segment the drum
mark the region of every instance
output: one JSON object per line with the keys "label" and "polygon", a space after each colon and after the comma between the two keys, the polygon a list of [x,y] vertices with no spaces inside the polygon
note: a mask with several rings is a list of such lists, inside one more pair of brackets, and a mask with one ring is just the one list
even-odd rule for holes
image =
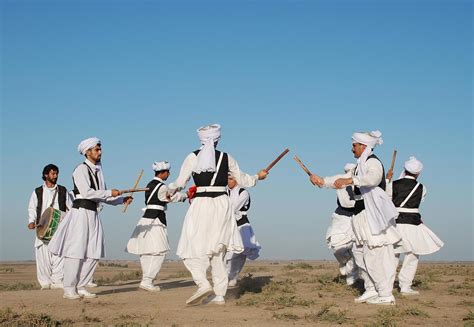
{"label": "drum", "polygon": [[59,210],[52,207],[48,207],[41,216],[36,228],[37,237],[44,241],[49,242],[57,229],[60,222],[64,214],[63,212]]}

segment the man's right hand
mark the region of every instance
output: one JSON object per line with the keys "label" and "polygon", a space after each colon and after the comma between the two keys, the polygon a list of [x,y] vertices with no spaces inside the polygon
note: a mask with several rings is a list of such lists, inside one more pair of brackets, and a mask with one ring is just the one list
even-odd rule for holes
{"label": "man's right hand", "polygon": [[310,179],[311,183],[316,186],[321,187],[325,184],[323,179],[320,177],[314,174],[311,174]]}
{"label": "man's right hand", "polygon": [[392,180],[393,176],[393,170],[390,169],[387,173],[386,176],[386,180],[387,178],[390,182]]}
{"label": "man's right hand", "polygon": [[35,224],[36,223],[32,222],[28,224],[28,229],[32,230],[35,229]]}
{"label": "man's right hand", "polygon": [[121,191],[120,191],[116,189],[112,189],[112,197],[116,197],[121,195]]}
{"label": "man's right hand", "polygon": [[258,179],[260,180],[264,180],[267,176],[268,175],[268,171],[267,171],[263,169],[264,170],[259,171],[257,175],[258,175]]}

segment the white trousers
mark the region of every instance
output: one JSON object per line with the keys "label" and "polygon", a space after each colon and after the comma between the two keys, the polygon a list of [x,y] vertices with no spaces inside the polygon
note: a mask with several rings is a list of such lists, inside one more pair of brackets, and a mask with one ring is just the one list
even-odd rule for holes
{"label": "white trousers", "polygon": [[[399,284],[401,291],[405,290],[410,289],[413,282],[414,277],[416,273],[419,260],[419,256],[411,252],[407,252],[409,253],[405,253],[403,261],[402,266],[398,275]],[[398,267],[399,254],[396,258],[397,262]]]}
{"label": "white trousers", "polygon": [[154,280],[159,272],[165,259],[165,255],[141,255],[140,260],[142,271],[142,284],[152,285]]}
{"label": "white trousers", "polygon": [[39,247],[35,247],[36,267],[37,273],[37,278],[39,283],[43,288],[51,284],[61,284],[63,281],[64,272],[63,269],[63,258],[55,255],[48,251],[48,246],[42,243]]}
{"label": "white trousers", "polygon": [[353,252],[356,264],[360,270],[360,276],[364,279],[364,283],[366,290],[375,289],[380,297],[391,296],[393,288],[393,282],[395,278],[396,268],[393,244],[370,248],[367,245],[359,246],[354,243]]}
{"label": "white trousers", "polygon": [[214,292],[218,296],[225,296],[228,285],[228,278],[224,261],[224,251],[211,257],[193,258],[188,258],[183,260],[184,264],[192,275],[194,281],[199,288],[206,288],[211,286],[207,278],[206,273],[210,265]]}
{"label": "white trousers", "polygon": [[226,262],[226,270],[228,277],[229,280],[237,280],[238,276],[243,268],[245,264],[247,257],[247,256],[241,253],[236,254],[238,253],[227,252],[225,260]]}
{"label": "white trousers", "polygon": [[344,269],[345,273],[343,275],[349,276],[355,274],[357,268],[355,262],[354,255],[353,257],[352,251],[353,243],[351,242],[334,248],[333,253],[339,264],[340,268],[344,267]]}
{"label": "white trousers", "polygon": [[64,293],[75,293],[79,289],[84,289],[87,284],[92,281],[93,275],[96,268],[99,260],[90,258],[82,259],[64,257]]}

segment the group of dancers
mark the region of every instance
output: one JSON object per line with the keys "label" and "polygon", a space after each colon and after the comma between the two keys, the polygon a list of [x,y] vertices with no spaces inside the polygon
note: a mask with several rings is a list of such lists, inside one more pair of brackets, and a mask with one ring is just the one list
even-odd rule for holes
{"label": "group of dancers", "polygon": [[[215,124],[197,129],[201,147],[187,156],[175,181],[167,185],[171,167],[168,161],[155,162],[152,166],[155,176],[145,188],[145,208],[124,251],[140,256],[142,278],[139,288],[151,292],[161,291],[159,287],[153,284],[170,249],[167,233],[166,209],[169,203],[189,201],[190,205],[184,220],[177,253],[190,273],[198,288],[185,302],[189,305],[204,303],[225,304],[226,289],[237,285],[238,277],[247,259],[254,260],[259,257],[260,245],[256,239],[247,214],[250,207],[250,197],[248,189],[267,177],[269,168],[263,169],[254,175],[245,174],[231,155],[216,149],[221,136],[221,125]],[[399,275],[401,294],[418,294],[411,287],[420,255],[434,253],[444,244],[422,223],[418,208],[426,193],[426,188],[417,181],[423,165],[415,157],[406,162],[403,177],[392,183],[390,170],[386,180],[383,165],[372,152],[376,145],[382,143],[381,133],[367,133],[354,133],[352,143],[357,164],[346,165],[344,174],[323,178],[311,173],[310,180],[316,186],[337,189],[338,207],[332,217],[332,223],[327,234],[327,241],[340,265],[340,271],[351,286],[358,277],[364,280],[365,292],[354,301],[376,304],[396,304],[392,293],[399,253],[406,253]],[[47,165],[43,171],[44,184],[35,189],[30,199],[28,228],[35,229],[41,215],[48,206],[66,212],[49,242],[36,237],[35,243],[38,280],[42,288],[64,288],[64,299],[94,298],[98,296],[87,289],[94,286],[93,275],[99,259],[105,257],[104,234],[99,216],[104,204],[129,205],[134,199],[121,190],[106,188],[101,162],[102,142],[95,137],[83,140],[77,148],[86,160],[77,166],[73,173],[74,189],[70,192],[57,183],[59,169],[54,165]],[[192,177],[195,185],[185,191],[186,184]],[[211,267],[212,285],[205,273]]]}

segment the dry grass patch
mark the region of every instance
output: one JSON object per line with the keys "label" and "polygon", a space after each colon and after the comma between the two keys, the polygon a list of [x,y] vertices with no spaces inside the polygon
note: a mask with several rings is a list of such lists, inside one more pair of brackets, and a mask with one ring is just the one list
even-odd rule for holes
{"label": "dry grass patch", "polygon": [[117,274],[112,277],[102,278],[96,279],[95,282],[99,285],[105,285],[114,283],[119,281],[140,280],[142,276],[142,272],[140,270],[136,270],[136,271],[129,272],[127,273],[121,272]]}
{"label": "dry grass patch", "polygon": [[33,290],[38,289],[38,286],[35,284],[31,283],[27,283],[17,282],[19,283],[11,284],[0,284],[0,291],[14,291],[29,290]]}
{"label": "dry grass patch", "polygon": [[309,321],[314,322],[328,322],[334,324],[342,324],[348,322],[349,318],[346,316],[347,310],[342,310],[344,311],[338,310],[337,312],[331,311],[331,308],[337,306],[334,304],[323,304],[320,310],[316,313],[306,314],[304,318]]}
{"label": "dry grass patch", "polygon": [[128,264],[122,264],[111,262],[99,262],[99,266],[102,267],[122,268],[128,268]]}
{"label": "dry grass patch", "polygon": [[277,314],[279,313],[274,313],[273,316],[273,318],[277,320],[292,321],[296,321],[300,319],[301,318],[297,315],[290,313],[283,313]]}
{"label": "dry grass patch", "polygon": [[41,313],[40,314],[27,312],[19,313],[13,311],[9,308],[4,309],[0,309],[0,325],[7,326],[66,326],[70,326],[74,323],[70,320],[58,320],[54,319],[49,315]]}

